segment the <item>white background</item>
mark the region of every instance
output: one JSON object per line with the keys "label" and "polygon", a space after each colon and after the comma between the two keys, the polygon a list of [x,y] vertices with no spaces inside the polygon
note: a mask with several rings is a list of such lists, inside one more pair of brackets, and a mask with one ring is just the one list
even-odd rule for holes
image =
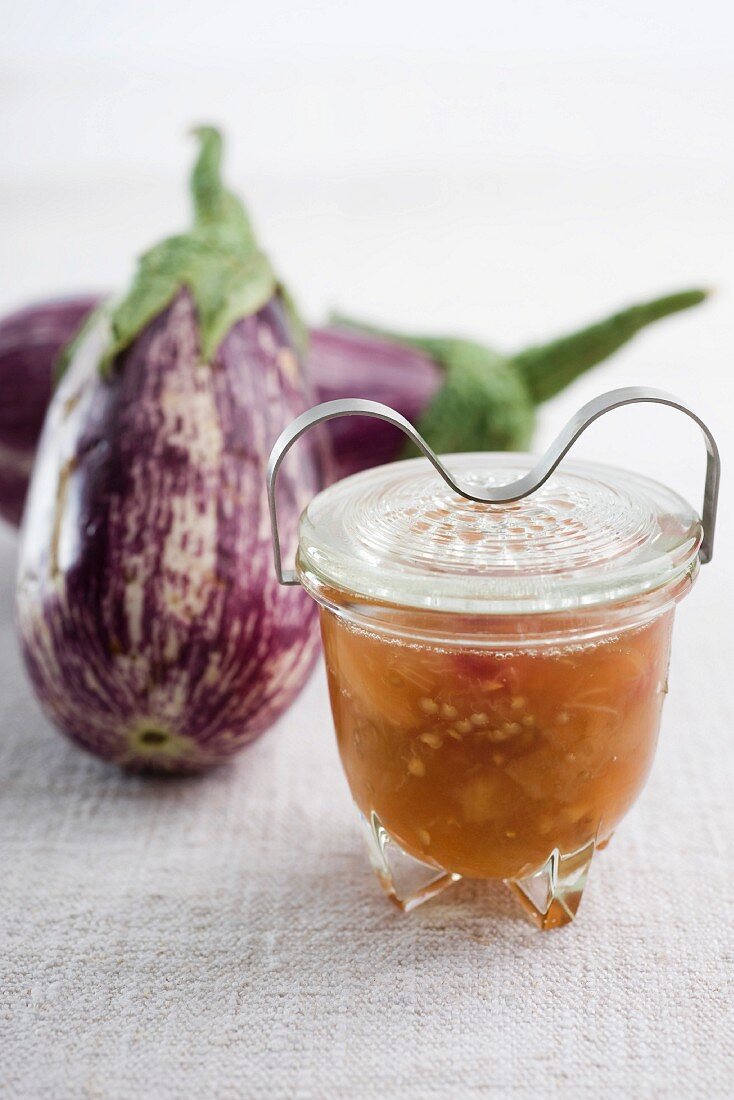
{"label": "white background", "polygon": [[[193,155],[187,129],[210,120],[225,128],[228,181],[245,194],[262,240],[312,321],[333,307],[415,331],[466,333],[508,350],[562,332],[636,299],[697,284],[716,290],[707,306],[663,323],[544,409],[537,445],[545,443],[576,406],[602,389],[633,382],[668,388],[686,399],[709,421],[721,440],[725,477],[716,560],[680,611],[666,741],[642,808],[635,811],[605,863],[600,891],[585,903],[587,930],[543,949],[543,972],[533,970],[531,939],[507,939],[501,925],[491,925],[501,946],[482,943],[482,955],[467,955],[468,931],[486,910],[466,896],[463,909],[440,909],[398,931],[384,919],[370,947],[346,931],[343,951],[353,961],[320,1009],[375,989],[388,1030],[368,1032],[386,1053],[389,1072],[380,1081],[380,1097],[416,1059],[444,1095],[478,1095],[482,1081],[470,1076],[478,1050],[509,1085],[496,1095],[528,1095],[544,1085],[574,1095],[573,1081],[516,1073],[501,1060],[515,1032],[540,1061],[557,1037],[552,1021],[579,1028],[590,1005],[602,1015],[622,1046],[605,1063],[603,1032],[595,1049],[600,1072],[584,1079],[612,1095],[696,1095],[697,1074],[709,1073],[709,1095],[725,1095],[730,1081],[722,1060],[732,1050],[731,1022],[722,1019],[715,997],[730,979],[733,944],[716,911],[731,911],[731,748],[732,491],[729,488],[734,399],[734,7],[713,1],[193,4],[128,0],[119,4],[6,0],[0,41],[0,310],[37,296],[123,285],[136,254],[188,218],[185,178]],[[32,926],[37,950],[20,940],[23,977],[9,983],[22,1000],[9,1017],[27,1030],[13,1032],[15,1068],[35,1065],[35,1055],[21,1034],[45,1034],[52,1053],[87,1028],[87,1054],[96,1068],[85,1071],[38,1064],[37,1095],[62,1096],[70,1081],[94,1095],[175,1095],[173,1081],[188,1092],[198,1073],[216,1075],[210,1047],[181,1079],[166,1061],[170,1032],[157,1032],[162,1004],[154,980],[149,1023],[156,1053],[133,1043],[130,1020],[147,1017],[138,1000],[147,966],[121,965],[118,986],[92,969],[91,1000],[72,997],[81,977],[72,939],[60,970],[67,1014],[49,1006],[48,970],[59,944],[44,940],[43,908]],[[13,816],[22,805],[47,846],[49,866],[64,868],[57,899],[85,896],[74,870],[80,857],[99,861],[99,906],[116,897],[120,879],[104,879],[110,854],[82,832],[79,849],[53,847],[56,829],[68,828],[67,803],[93,815],[80,786],[111,782],[42,723],[22,682],[10,627],[15,536],[0,530],[5,667],[0,669],[6,723],[6,771]],[[335,785],[315,800],[349,819],[329,736],[324,687],[320,674],[266,746],[211,783],[178,798],[163,796],[144,839],[157,854],[147,866],[151,891],[169,858],[183,814],[205,815],[225,786],[233,807],[251,768],[273,766],[282,787],[274,796],[283,813],[297,781],[287,771],[302,729],[313,739],[300,767],[324,753],[314,782]],[[249,1030],[255,1009],[247,1003],[218,1081],[249,1095],[238,1070],[249,1056],[277,1096],[367,1095],[368,1031],[357,1030],[350,1062],[337,1034],[315,1036],[310,1001],[298,983],[283,995],[303,1057],[266,1057]],[[653,472],[700,499],[703,449],[694,429],[669,412],[635,409],[597,427],[579,451]],[[422,919],[456,919],[459,934],[431,959],[435,980],[424,999],[415,989],[427,1046],[401,1033],[390,943],[420,959]],[[645,833],[680,814],[677,852],[660,856],[671,891],[666,908],[657,909],[655,867],[644,873],[637,905],[622,889],[621,866],[631,855],[643,863]],[[451,983],[460,965],[499,975],[515,1009],[500,1016],[490,987],[466,1002]],[[545,980],[555,951],[572,968],[576,950],[586,953],[587,989],[569,994]],[[194,990],[175,972],[169,980],[229,1023],[238,1016],[205,969]],[[285,895],[274,893],[276,943],[267,965],[299,973],[289,942],[277,940],[279,922],[290,922]],[[666,795],[691,771],[697,800],[686,816]],[[94,958],[105,957],[106,939],[95,935],[94,907],[80,935]],[[23,913],[29,872],[16,868],[9,911]],[[116,1012],[128,1020],[128,1055],[114,1044]],[[65,775],[60,797],[51,801],[43,770]],[[629,908],[605,923],[604,890]],[[134,948],[111,916],[120,951],[135,960]],[[370,951],[379,942],[384,971],[370,975]],[[641,1019],[634,1026],[619,1016],[637,1000]],[[266,1000],[279,983],[256,969]],[[297,949],[308,954],[315,948],[306,923]],[[527,981],[540,1001],[529,1025]],[[696,1038],[698,1021],[711,1011],[706,1040]],[[205,853],[222,840],[198,829]],[[105,1079],[105,1059],[115,1061],[118,1085]],[[233,934],[247,938],[247,904]],[[453,1004],[469,1023],[447,1025]],[[363,906],[382,904],[365,886]],[[126,807],[132,787],[114,788]],[[188,1036],[186,1011],[173,1019]]]}

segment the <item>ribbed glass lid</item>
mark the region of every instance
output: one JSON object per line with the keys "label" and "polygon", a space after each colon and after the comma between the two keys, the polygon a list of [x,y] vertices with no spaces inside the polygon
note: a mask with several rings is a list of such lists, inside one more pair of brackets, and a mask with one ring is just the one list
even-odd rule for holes
{"label": "ribbed glass lid", "polygon": [[[566,461],[532,497],[502,506],[475,503],[456,494],[424,458],[386,465],[345,479],[317,495],[301,517],[299,571],[308,588],[330,587],[356,597],[413,607],[493,614],[564,610],[622,600],[661,587],[681,577],[695,560],[701,537],[700,518],[680,496],[653,480],[605,465]],[[443,461],[463,484],[490,487],[513,481],[531,468],[532,459],[525,455],[481,453],[450,456]]]}

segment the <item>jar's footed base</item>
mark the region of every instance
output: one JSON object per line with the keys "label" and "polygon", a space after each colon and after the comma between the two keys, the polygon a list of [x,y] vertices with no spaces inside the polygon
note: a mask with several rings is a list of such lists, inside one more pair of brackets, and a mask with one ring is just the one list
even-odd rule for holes
{"label": "jar's footed base", "polygon": [[371,864],[386,894],[393,903],[404,912],[409,912],[459,880],[462,876],[447,872],[435,866],[421,861],[404,851],[385,829],[374,811],[368,818],[360,814]]}
{"label": "jar's footed base", "polygon": [[586,883],[589,867],[596,848],[595,840],[591,840],[587,845],[572,853],[562,853],[557,849],[553,850],[544,866],[538,871],[523,879],[505,880],[505,884],[512,891],[524,910],[539,929],[544,930],[560,927],[571,922],[576,915]]}
{"label": "jar's footed base", "polygon": [[[505,879],[505,884],[517,899],[523,910],[540,930],[547,930],[568,924],[574,919],[582,897],[590,864],[596,849],[606,846],[609,838],[600,845],[593,840],[573,853],[564,853],[554,849],[541,869],[522,879]],[[383,826],[378,816],[373,812],[369,818],[360,815],[371,863],[386,894],[402,911],[409,912],[461,879],[461,875],[449,872],[417,859],[403,850]]]}

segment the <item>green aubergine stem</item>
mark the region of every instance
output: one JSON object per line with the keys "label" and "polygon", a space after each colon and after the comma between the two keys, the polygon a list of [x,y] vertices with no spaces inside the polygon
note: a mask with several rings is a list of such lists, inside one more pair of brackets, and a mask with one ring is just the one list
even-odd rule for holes
{"label": "green aubergine stem", "polygon": [[[281,289],[267,257],[259,248],[244,206],[222,183],[221,168],[223,144],[221,134],[214,127],[204,126],[193,131],[200,148],[190,178],[194,218],[189,231],[162,240],[140,257],[136,274],[126,294],[117,300],[100,307],[108,316],[111,337],[100,363],[100,373],[108,373],[119,355],[129,347],[144,327],[168,306],[182,288],[187,288],[193,297],[197,310],[202,361],[210,362],[223,337],[237,321],[257,312]],[[72,357],[82,333],[62,354],[57,371],[57,381]]]}
{"label": "green aubergine stem", "polygon": [[488,363],[494,363],[500,357],[516,368],[535,404],[539,404],[553,396],[586,371],[615,352],[648,324],[700,303],[709,295],[705,289],[691,289],[634,305],[581,330],[543,345],[535,346],[505,357],[480,344],[455,338],[408,335],[360,322],[338,313],[331,314],[330,321],[335,324],[355,329],[411,346],[428,354],[439,366],[448,371],[469,354],[476,361],[486,354]]}
{"label": "green aubergine stem", "polygon": [[614,353],[648,324],[701,303],[708,295],[707,290],[691,289],[632,306],[582,330],[537,347],[531,347],[511,356],[511,360],[520,372],[536,404],[546,401],[562,390],[581,374]]}

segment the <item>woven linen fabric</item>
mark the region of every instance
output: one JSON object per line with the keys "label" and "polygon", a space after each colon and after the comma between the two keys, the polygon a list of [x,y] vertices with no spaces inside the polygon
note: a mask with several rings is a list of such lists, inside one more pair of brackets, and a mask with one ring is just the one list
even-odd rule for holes
{"label": "woven linen fabric", "polygon": [[337,757],[321,667],[290,713],[233,765],[199,779],[154,781],[126,777],[67,744],[41,717],[22,673],[12,625],[13,542],[0,543],[0,854],[0,1096],[7,1100],[215,1097],[334,1100],[442,1097],[730,1097],[734,1091],[734,866],[734,778],[729,649],[715,641],[709,622],[721,592],[712,573],[679,609],[671,681],[658,757],[647,790],[606,851],[597,855],[576,923],[545,935],[529,925],[504,887],[463,882],[406,917],[384,899],[366,861]]}

